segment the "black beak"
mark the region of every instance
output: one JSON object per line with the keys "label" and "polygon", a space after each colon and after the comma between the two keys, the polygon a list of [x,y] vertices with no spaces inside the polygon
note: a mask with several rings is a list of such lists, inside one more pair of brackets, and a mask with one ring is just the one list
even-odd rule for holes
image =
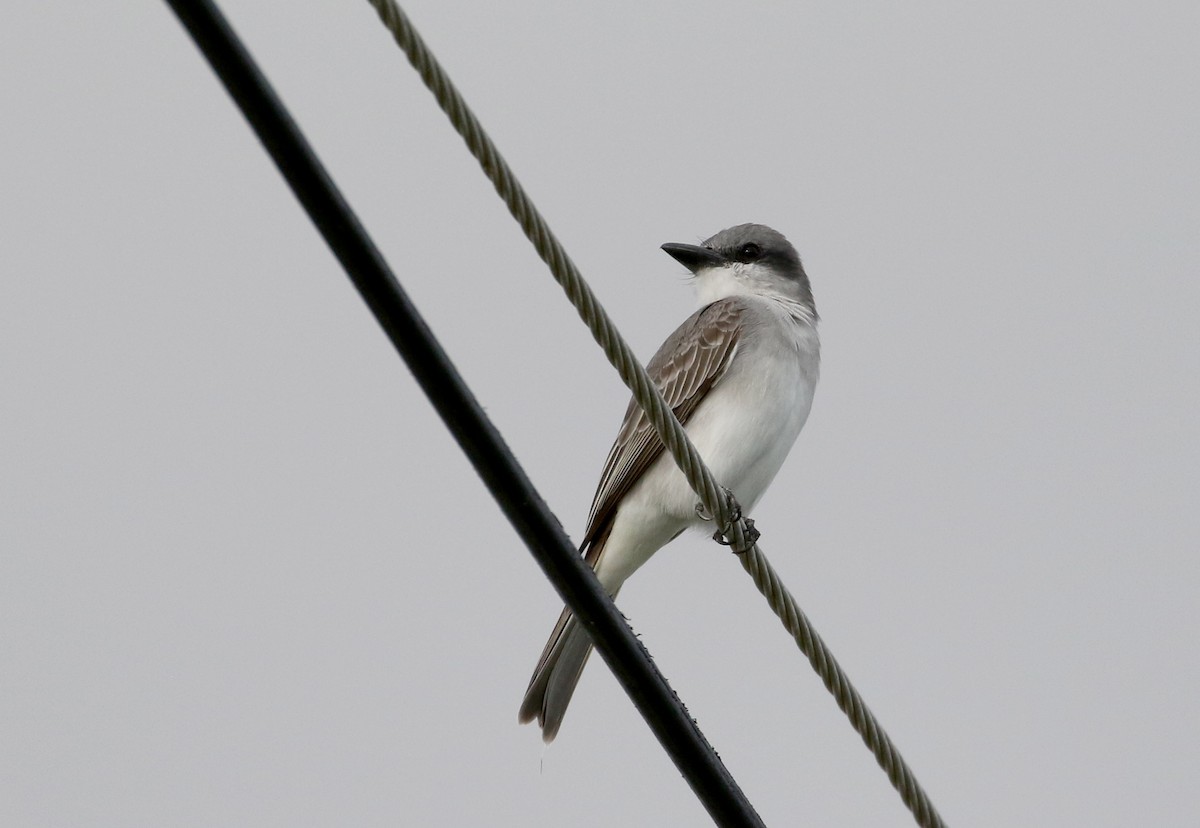
{"label": "black beak", "polygon": [[694,273],[703,267],[718,266],[725,264],[725,259],[718,253],[710,249],[694,245],[677,243],[665,243],[660,248]]}

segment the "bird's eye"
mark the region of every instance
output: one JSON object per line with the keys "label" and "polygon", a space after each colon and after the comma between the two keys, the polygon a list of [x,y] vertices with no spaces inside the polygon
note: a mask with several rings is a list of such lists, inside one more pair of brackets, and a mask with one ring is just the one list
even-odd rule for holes
{"label": "bird's eye", "polygon": [[751,242],[745,244],[740,247],[738,252],[740,258],[746,261],[754,261],[758,259],[762,256],[762,249],[758,244]]}

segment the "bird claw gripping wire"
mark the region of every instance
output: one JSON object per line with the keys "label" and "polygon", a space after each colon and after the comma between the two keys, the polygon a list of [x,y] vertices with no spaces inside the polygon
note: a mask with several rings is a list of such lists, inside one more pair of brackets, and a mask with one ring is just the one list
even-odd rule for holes
{"label": "bird claw gripping wire", "polygon": [[[729,489],[721,487],[731,508],[729,520],[717,529],[712,536],[714,541],[724,546],[732,546],[734,542],[730,537],[735,524],[743,520],[741,508],[733,494]],[[747,548],[754,545],[762,535],[756,528],[752,519],[744,518],[744,535],[747,542]],[[695,508],[696,513],[703,521],[711,521],[715,518],[709,514],[702,503],[698,503]]]}
{"label": "bird claw gripping wire", "polygon": [[[714,520],[714,516],[708,512],[703,502],[697,502],[695,506],[695,512],[702,521],[709,522]],[[732,504],[732,511],[736,512],[740,517],[740,508],[731,491],[724,487],[720,487],[725,496],[728,503]],[[731,521],[737,519],[735,516]]]}
{"label": "bird claw gripping wire", "polygon": [[[749,518],[744,518],[744,535],[746,542],[746,547],[742,550],[733,550],[737,553],[740,553],[755,545],[762,535],[756,528],[753,520]],[[733,541],[728,538],[728,532],[723,535],[719,532],[714,533],[714,540],[723,545],[732,546]],[[729,531],[732,531],[732,522],[729,527]]]}
{"label": "bird claw gripping wire", "polygon": [[[746,543],[745,548],[741,550],[735,549],[734,553],[741,553],[756,544],[762,534],[756,528],[753,520],[749,518],[744,518],[744,535]],[[723,529],[718,529],[713,535],[713,540],[722,545],[733,546],[734,541],[730,536],[734,524],[741,518],[739,511]]]}

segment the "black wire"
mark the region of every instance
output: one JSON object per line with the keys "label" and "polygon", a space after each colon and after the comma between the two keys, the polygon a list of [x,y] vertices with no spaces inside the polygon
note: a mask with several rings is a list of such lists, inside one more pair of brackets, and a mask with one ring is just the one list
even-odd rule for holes
{"label": "black wire", "polygon": [[[651,661],[648,654],[583,561],[451,363],[238,38],[213,3],[203,0],[167,0],[244,114],[301,203],[485,484],[552,583],[588,630],[600,652],[715,822],[723,826],[763,826],[761,819]],[[420,535],[432,536],[437,529],[421,526]]]}

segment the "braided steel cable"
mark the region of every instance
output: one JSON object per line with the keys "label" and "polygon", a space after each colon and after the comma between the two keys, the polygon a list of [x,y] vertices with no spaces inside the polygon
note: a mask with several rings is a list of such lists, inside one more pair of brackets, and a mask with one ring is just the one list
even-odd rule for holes
{"label": "braided steel cable", "polygon": [[874,756],[922,828],[944,828],[944,822],[899,752],[763,554],[731,494],[719,485],[660,393],[495,146],[406,15],[394,0],[368,0],[431,92],[558,283],[648,417],[698,497],[704,510],[711,515],[757,586]]}
{"label": "braided steel cable", "polygon": [[650,418],[660,436],[709,514],[717,516],[719,525],[728,523],[734,509],[640,363],[497,149],[444,71],[398,5],[391,0],[369,0],[460,135],[504,202],[611,362]]}

